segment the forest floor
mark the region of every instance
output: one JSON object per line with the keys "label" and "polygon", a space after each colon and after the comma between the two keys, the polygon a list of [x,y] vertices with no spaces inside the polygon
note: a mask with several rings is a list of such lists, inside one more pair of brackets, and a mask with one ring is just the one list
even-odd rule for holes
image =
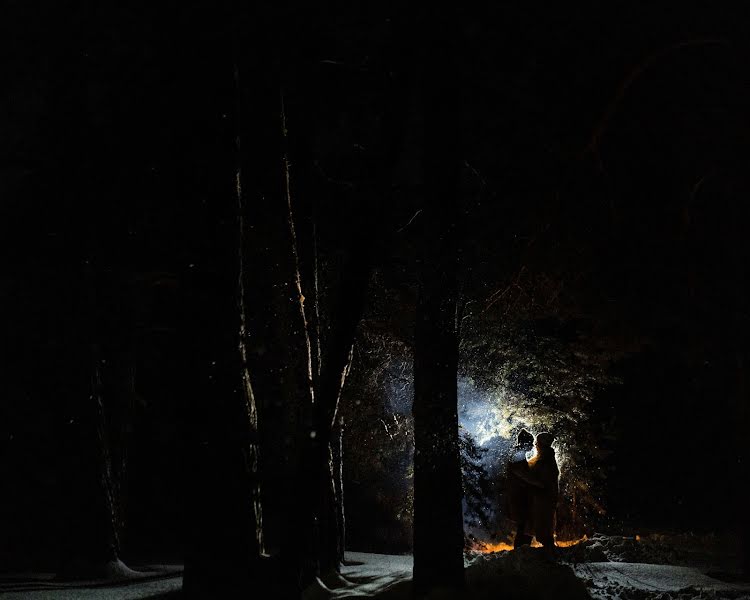
{"label": "forest floor", "polygon": [[182,565],[148,565],[132,570],[125,567],[116,569],[105,577],[87,580],[63,581],[56,579],[54,573],[30,573],[4,574],[0,575],[0,599],[5,600],[138,600],[178,597],[182,586]]}
{"label": "forest floor", "polygon": [[[518,550],[487,553],[468,553],[465,558],[467,589],[459,595],[439,590],[430,596],[430,600],[447,600],[452,598],[526,600],[570,599],[621,600],[750,600],[750,581],[742,581],[738,574],[737,554],[734,545],[716,536],[693,536],[688,534],[668,536],[655,535],[642,538],[597,535],[574,546],[560,548],[556,561],[548,560],[541,549],[525,547]],[[0,577],[0,599],[5,600],[135,600],[179,598],[182,584],[181,567],[161,565],[142,569],[119,579],[68,583],[55,581],[51,574],[21,574]],[[369,553],[346,552],[347,563],[340,576],[319,580],[305,591],[303,600],[335,600],[353,598],[376,598],[386,600],[411,600],[412,557]]]}
{"label": "forest floor", "polygon": [[[622,600],[750,600],[750,582],[739,579],[736,547],[726,540],[712,536],[697,537],[689,534],[640,538],[597,535],[576,545],[559,549],[557,560],[551,563],[540,548],[524,547],[518,550],[487,553],[470,553],[465,556],[467,590],[459,594],[436,592],[431,598],[445,600],[449,598],[527,600],[567,599]],[[349,566],[343,567],[341,579],[318,582],[307,590],[305,600],[332,600],[369,597],[394,600],[411,599],[412,556],[396,556],[347,552]]]}

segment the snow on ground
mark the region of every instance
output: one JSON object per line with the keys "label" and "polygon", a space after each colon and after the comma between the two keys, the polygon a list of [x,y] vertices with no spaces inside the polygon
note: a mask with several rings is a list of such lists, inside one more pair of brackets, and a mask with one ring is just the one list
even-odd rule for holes
{"label": "snow on ground", "polygon": [[750,598],[750,585],[723,582],[708,576],[692,567],[635,563],[594,562],[578,564],[575,568],[576,574],[587,583],[592,598],[604,600],[616,599],[625,600],[690,600],[695,599],[708,600]]}
{"label": "snow on ground", "polygon": [[57,581],[52,574],[37,573],[31,574],[3,575],[0,579],[0,599],[5,600],[143,600],[151,598],[169,598],[178,593],[182,586],[182,567],[174,565],[155,565],[141,568],[137,572],[129,569],[107,574],[107,579],[94,579],[83,581]]}
{"label": "snow on ground", "polygon": [[[586,587],[569,566],[553,562],[544,557],[541,550],[527,547],[519,551],[476,555],[466,558],[467,591],[454,594],[447,590],[437,590],[427,597],[431,600],[445,600],[457,598],[488,599],[502,598],[511,600],[556,598],[585,599],[589,597]],[[411,573],[413,562],[411,556],[393,556],[347,552],[347,559],[358,564],[342,568],[342,577],[339,581],[318,582],[306,591],[304,600],[336,600],[348,598],[375,598],[393,600],[412,599]]]}
{"label": "snow on ground", "polygon": [[[461,598],[476,600],[502,598],[512,600],[582,599],[607,600],[750,600],[750,583],[727,582],[705,574],[733,565],[726,544],[703,538],[666,538],[641,539],[598,535],[577,545],[560,549],[556,561],[546,558],[542,549],[525,547],[518,550],[465,556],[467,589],[463,592],[435,591],[429,600]],[[306,590],[305,600],[337,600],[349,598],[411,599],[412,557],[347,552],[347,559],[355,564],[343,567],[341,577],[318,582]]]}
{"label": "snow on ground", "polygon": [[318,582],[307,589],[303,596],[303,600],[319,600],[366,597],[391,598],[409,597],[411,589],[411,580],[413,561],[412,556],[374,554],[373,553],[346,552],[347,565],[342,568],[341,577]]}
{"label": "snow on ground", "polygon": [[[540,548],[523,547],[517,550],[488,553],[470,553],[465,556],[467,589],[460,594],[438,589],[426,600],[445,600],[463,598],[474,600],[506,599],[513,600],[750,600],[750,582],[739,583],[736,574],[736,551],[726,540],[691,536],[653,536],[641,538],[597,535],[574,546],[560,548],[556,560],[550,560]],[[181,567],[159,566],[133,573],[119,573],[120,580],[99,580],[66,583],[54,580],[52,575],[28,575],[0,578],[0,600],[140,600],[178,597],[182,584]],[[305,591],[303,600],[334,600],[358,598],[376,598],[384,600],[412,600],[412,557],[352,552],[346,552],[347,563],[340,575],[319,580]]]}
{"label": "snow on ground", "polygon": [[739,545],[737,540],[730,537],[711,535],[698,536],[687,533],[670,535],[658,534],[631,537],[597,534],[581,543],[563,550],[563,555],[575,562],[585,561],[589,562],[604,561],[678,565],[696,567],[703,571],[738,571],[740,567],[739,562]]}

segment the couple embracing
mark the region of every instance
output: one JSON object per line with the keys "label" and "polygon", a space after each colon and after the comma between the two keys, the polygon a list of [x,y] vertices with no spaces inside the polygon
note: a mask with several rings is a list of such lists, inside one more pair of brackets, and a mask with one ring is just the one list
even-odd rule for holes
{"label": "couple embracing", "polygon": [[[554,540],[555,516],[558,498],[558,485],[559,471],[552,444],[555,438],[549,433],[539,433],[535,440],[531,433],[523,428],[518,435],[516,444],[506,470],[506,507],[508,516],[516,525],[514,548],[531,543],[533,536],[551,555],[554,551],[555,545]],[[530,458],[526,457],[533,449],[533,454]]]}

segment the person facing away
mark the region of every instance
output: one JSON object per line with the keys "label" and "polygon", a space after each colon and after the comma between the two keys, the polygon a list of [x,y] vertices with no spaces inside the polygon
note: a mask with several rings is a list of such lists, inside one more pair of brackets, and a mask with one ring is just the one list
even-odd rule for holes
{"label": "person facing away", "polygon": [[545,432],[537,435],[535,443],[536,454],[528,462],[528,476],[534,484],[530,486],[531,503],[530,518],[532,529],[537,540],[549,552],[553,552],[555,547],[554,538],[555,520],[559,489],[558,488],[559,470],[556,460],[555,451],[551,446],[554,440],[553,435]]}
{"label": "person facing away", "polygon": [[516,523],[516,532],[514,540],[514,548],[530,544],[533,537],[527,533],[531,510],[531,489],[532,485],[529,481],[529,465],[525,455],[532,450],[534,439],[532,434],[525,429],[521,429],[518,434],[516,443],[506,468],[506,513],[509,519]]}

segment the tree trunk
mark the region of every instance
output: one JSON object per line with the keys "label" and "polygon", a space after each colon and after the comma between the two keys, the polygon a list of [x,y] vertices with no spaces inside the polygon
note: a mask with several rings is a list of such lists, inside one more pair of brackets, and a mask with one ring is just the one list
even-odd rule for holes
{"label": "tree trunk", "polygon": [[343,278],[337,287],[336,301],[330,309],[331,321],[330,333],[323,352],[322,371],[319,387],[316,391],[316,428],[319,434],[320,453],[318,467],[321,471],[318,514],[321,525],[321,543],[319,549],[320,566],[323,573],[340,570],[343,552],[340,540],[338,499],[336,492],[336,474],[333,445],[339,443],[334,433],[334,426],[337,418],[341,392],[351,365],[352,351],[357,327],[363,313],[370,270],[369,254],[365,242],[342,267]]}
{"label": "tree trunk", "polygon": [[[750,578],[750,512],[747,507],[746,485],[750,478],[750,455],[747,450],[747,433],[750,426],[750,390],[747,371],[750,359],[747,347],[750,330],[748,326],[746,289],[749,282],[748,271],[750,267],[750,250],[747,243],[748,225],[750,214],[746,203],[738,200],[749,192],[747,179],[741,175],[735,185],[729,188],[733,193],[728,197],[732,207],[727,216],[732,220],[729,228],[733,235],[727,237],[727,261],[731,267],[731,275],[726,282],[729,287],[727,294],[732,303],[731,318],[728,323],[729,327],[725,339],[732,340],[734,355],[735,378],[734,419],[734,445],[737,463],[736,481],[734,487],[741,552],[741,568],[744,576]],[[738,169],[737,173],[745,173]]]}
{"label": "tree trunk", "polygon": [[248,328],[246,290],[249,283],[245,267],[246,242],[245,205],[242,186],[242,170],[241,125],[240,118],[243,95],[240,78],[239,63],[237,62],[234,69],[236,97],[237,98],[236,111],[238,120],[236,142],[237,158],[236,185],[238,237],[238,290],[237,297],[239,320],[238,348],[240,361],[240,372],[242,383],[241,393],[247,423],[248,439],[244,449],[246,469],[251,489],[251,507],[254,523],[252,551],[258,555],[264,551],[261,493],[260,486],[260,445],[258,410],[250,376],[248,360]]}
{"label": "tree trunk", "polygon": [[87,263],[80,286],[85,296],[80,303],[76,330],[69,332],[67,354],[64,358],[63,377],[68,380],[67,393],[69,400],[67,415],[67,447],[63,453],[68,461],[63,486],[63,503],[65,512],[61,564],[58,576],[68,578],[105,576],[107,565],[118,561],[119,545],[108,431],[104,410],[101,370],[101,358],[96,337],[97,306],[93,266]]}
{"label": "tree trunk", "polygon": [[414,380],[415,394],[413,408],[415,439],[414,480],[414,584],[417,591],[422,594],[437,586],[461,587],[463,583],[463,531],[461,475],[459,455],[456,376],[457,370],[457,345],[455,333],[455,274],[451,267],[451,233],[449,225],[438,226],[439,220],[431,227],[432,235],[427,230],[421,268],[415,339]]}
{"label": "tree trunk", "polygon": [[272,292],[275,318],[281,328],[278,369],[279,375],[279,401],[282,405],[281,426],[286,445],[287,462],[281,466],[285,474],[284,505],[281,515],[283,522],[280,546],[282,566],[287,570],[285,578],[292,584],[291,595],[302,591],[319,572],[316,560],[317,525],[314,519],[318,473],[310,464],[318,465],[315,421],[313,415],[315,398],[313,386],[312,344],[302,285],[299,250],[293,203],[292,176],[288,154],[287,127],[283,91],[278,105],[281,117],[276,133],[281,142],[280,162],[282,179],[282,197],[271,198],[265,209],[271,225],[272,247],[275,252],[276,267]]}
{"label": "tree trunk", "polygon": [[193,474],[197,483],[192,500],[199,515],[188,544],[184,581],[184,594],[189,598],[237,597],[250,594],[259,584],[261,555],[264,547],[260,486],[260,451],[258,409],[250,376],[246,306],[249,282],[246,270],[246,208],[243,190],[242,125],[240,114],[242,98],[238,49],[235,48],[234,80],[235,110],[235,168],[234,177],[235,237],[217,242],[215,261],[234,260],[237,278],[219,281],[225,293],[197,308],[203,313],[201,322],[211,323],[208,347],[202,348],[195,369],[201,381],[210,381],[203,393],[206,399],[196,409],[193,420],[201,425],[193,442]]}
{"label": "tree trunk", "polygon": [[[289,216],[294,269],[290,275],[294,283],[295,293],[305,300],[300,305],[300,340],[304,337],[305,347],[301,349],[309,362],[301,367],[307,372],[313,388],[312,396],[299,438],[302,455],[299,469],[301,481],[305,482],[300,493],[309,493],[312,500],[311,515],[313,545],[307,563],[312,563],[315,576],[340,571],[343,549],[340,542],[338,496],[336,492],[335,469],[333,457],[334,429],[342,388],[349,370],[356,331],[364,309],[372,262],[372,215],[361,215],[361,221],[352,223],[351,231],[319,232],[315,224],[316,198],[330,192],[318,180],[319,176],[312,166],[310,123],[314,118],[304,107],[305,94],[298,93],[291,105],[290,126],[283,124],[285,155],[283,159]],[[336,268],[328,268],[334,277],[319,278],[319,256],[327,251],[330,264],[338,256]],[[294,173],[288,172],[289,152],[296,167]],[[325,306],[320,294],[321,287],[325,287]]]}
{"label": "tree trunk", "polygon": [[336,498],[336,506],[338,533],[338,562],[343,565],[345,561],[346,537],[346,529],[343,475],[343,445],[344,423],[343,417],[340,417],[334,434],[333,453],[334,477],[334,486]]}
{"label": "tree trunk", "polygon": [[319,461],[313,459],[313,437],[316,432],[313,415],[312,342],[307,310],[310,303],[303,294],[298,233],[293,210],[293,199],[296,193],[288,152],[287,131],[277,33],[279,25],[273,18],[273,9],[258,8],[248,26],[248,37],[253,39],[253,51],[243,54],[248,74],[244,79],[244,116],[243,183],[246,199],[246,250],[244,270],[253,277],[246,281],[245,357],[253,379],[253,388],[262,420],[261,440],[264,483],[270,497],[280,500],[266,507],[266,539],[281,568],[278,596],[294,597],[317,576],[315,518],[317,473],[309,467]]}
{"label": "tree trunk", "polygon": [[750,469],[748,453],[745,451],[748,422],[748,393],[745,370],[747,358],[745,354],[739,351],[736,353],[737,385],[735,432],[735,446],[738,454],[737,458],[738,464],[737,482],[735,486],[735,502],[737,509],[738,521],[738,527],[740,534],[741,556],[741,567],[743,576],[750,577],[750,512],[747,507],[745,486],[750,479]]}
{"label": "tree trunk", "polygon": [[423,168],[425,197],[421,225],[421,249],[418,268],[418,294],[415,331],[414,384],[415,394],[413,408],[415,436],[414,483],[414,586],[417,593],[422,594],[438,586],[460,588],[464,586],[462,493],[457,406],[457,363],[456,310],[457,306],[456,237],[460,167],[457,86],[453,54],[445,40],[453,39],[455,23],[447,22],[448,16],[429,15],[423,24],[426,29],[425,55],[422,61],[422,100],[425,114]]}

